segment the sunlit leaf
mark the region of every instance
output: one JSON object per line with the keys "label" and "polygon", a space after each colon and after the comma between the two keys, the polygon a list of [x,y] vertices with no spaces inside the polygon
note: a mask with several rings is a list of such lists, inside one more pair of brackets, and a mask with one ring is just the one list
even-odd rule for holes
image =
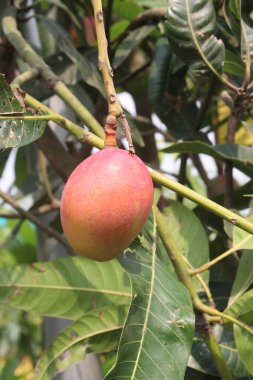
{"label": "sunlit leaf", "polygon": [[2,304],[7,303],[19,309],[32,311],[38,314],[59,317],[63,317],[76,320],[83,316],[83,314],[89,311],[99,309],[104,306],[115,305],[128,305],[131,298],[131,291],[127,275],[122,269],[116,260],[104,263],[100,263],[80,257],[70,257],[49,262],[35,263],[31,265],[19,265],[14,267],[10,267],[0,270],[0,301]]}

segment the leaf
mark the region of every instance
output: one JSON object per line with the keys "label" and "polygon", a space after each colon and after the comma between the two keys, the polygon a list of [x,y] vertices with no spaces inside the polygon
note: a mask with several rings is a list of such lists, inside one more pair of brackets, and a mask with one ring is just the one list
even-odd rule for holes
{"label": "leaf", "polygon": [[[3,149],[23,146],[31,143],[36,140],[40,138],[44,132],[48,121],[42,120],[0,120],[0,150]],[[24,116],[36,116],[32,112],[29,111],[24,114]],[[42,113],[38,113],[37,116],[42,115]]]}
{"label": "leaf", "polygon": [[[134,0],[124,0],[124,6],[122,6],[122,0],[114,0],[113,7],[113,11],[124,20],[120,20],[122,21],[132,21],[137,17],[139,13],[143,11],[143,9],[139,4],[138,6],[138,1]],[[116,24],[113,24],[112,26],[112,27]]]}
{"label": "leaf", "polygon": [[48,0],[49,3],[51,3],[65,11],[68,15],[69,17],[76,26],[80,28],[80,23],[75,15],[71,10],[70,7],[66,6],[61,0]]}
{"label": "leaf", "polygon": [[[198,217],[190,210],[181,203],[174,201],[170,201],[170,206],[164,210],[166,217],[167,226],[177,243],[178,247],[192,267],[196,268],[209,261],[209,244],[206,232]],[[207,271],[200,275],[204,280],[207,284],[209,280],[209,272]],[[195,278],[196,284],[199,289],[199,283]]]}
{"label": "leaf", "polygon": [[124,326],[120,342],[116,365],[106,377],[106,380],[119,378],[130,379],[183,379],[189,355],[193,337],[194,319],[191,300],[187,291],[179,281],[159,259],[159,245],[155,220],[149,220],[143,233],[125,253],[120,262],[130,275],[133,289],[133,297],[127,320]]}
{"label": "leaf", "polygon": [[60,50],[64,52],[77,66],[83,80],[89,85],[96,88],[104,97],[105,95],[104,88],[101,77],[97,69],[93,63],[81,55],[76,49],[72,43],[69,36],[63,29],[60,25],[56,23],[52,20],[46,17],[40,15],[39,18],[43,23],[46,27],[49,32],[53,35],[56,42]]}
{"label": "leaf", "polygon": [[235,167],[236,167],[247,175],[252,176],[253,170],[253,150],[248,147],[236,144],[218,144],[214,146],[199,141],[187,142],[171,144],[171,145],[161,150],[166,153],[199,153],[206,154],[215,158],[222,160],[228,160],[233,162]]}
{"label": "leaf", "polygon": [[251,334],[237,325],[234,325],[234,332],[236,344],[241,359],[244,364],[252,376],[253,374],[252,347],[253,344],[253,289],[251,289],[234,302],[231,307],[227,308],[227,314],[231,315],[236,318],[239,319],[247,324],[252,327],[252,332]]}
{"label": "leaf", "polygon": [[241,0],[224,0],[223,7],[223,11],[224,17],[228,25],[233,33],[237,38],[238,42],[242,41],[241,40]]}
{"label": "leaf", "polygon": [[169,81],[172,67],[172,51],[168,42],[165,38],[160,38],[157,43],[154,57],[150,71],[149,80],[148,94],[150,102],[155,106],[155,108],[159,107],[167,89],[168,81]]}
{"label": "leaf", "polygon": [[169,4],[167,18],[165,25],[167,30],[167,37],[170,42],[173,49],[180,58],[189,65],[192,71],[199,75],[207,73],[210,68],[219,78],[222,70],[225,52],[223,42],[215,37],[214,33],[216,22],[215,12],[212,0],[200,0],[197,2],[193,0],[169,0]]}
{"label": "leaf", "polygon": [[0,74],[0,115],[10,115],[21,114],[25,111],[24,100],[23,102],[22,92],[18,89],[12,89],[10,85],[5,81],[5,76],[2,74]]}
{"label": "leaf", "polygon": [[228,307],[229,307],[241,297],[244,292],[248,289],[253,282],[253,249],[249,250],[244,250],[240,260],[239,266],[237,270],[235,280],[234,280],[229,300]]}
{"label": "leaf", "polygon": [[253,59],[253,29],[242,20],[241,19],[242,36],[241,49],[241,53],[242,59],[246,66],[246,70],[248,70],[248,75],[250,75],[250,69]]}
{"label": "leaf", "polygon": [[[237,348],[236,348],[232,330],[226,326],[215,325],[212,330],[219,344],[221,351],[228,366],[234,377],[239,378],[243,378],[248,376],[248,372],[240,359]],[[212,355],[204,342],[199,336],[194,338],[192,350],[188,365],[190,367],[213,376],[219,376]]]}
{"label": "leaf", "polygon": [[[248,233],[247,232],[242,230],[237,227],[234,226],[233,229],[233,245],[237,245],[238,244],[244,240],[246,240],[244,244],[239,248],[241,249],[253,249],[253,235]],[[251,214],[248,218],[247,216],[247,220],[253,222],[253,214]]]}
{"label": "leaf", "polygon": [[137,0],[138,4],[142,6],[147,6],[145,7],[153,8],[154,6],[157,7],[162,7],[166,8],[167,4],[167,0],[156,0],[154,4],[154,1],[152,0]]}
{"label": "leaf", "polygon": [[228,50],[226,50],[225,53],[225,60],[223,70],[226,73],[238,76],[239,77],[244,77],[245,71],[244,65],[243,64],[240,58],[235,54]]}
{"label": "leaf", "polygon": [[93,311],[86,314],[80,319],[74,322],[62,331],[54,340],[47,349],[40,359],[35,369],[34,380],[51,380],[56,375],[60,373],[65,369],[79,361],[85,358],[86,354],[91,352],[96,353],[108,352],[117,347],[120,332],[125,318],[127,314],[125,309],[113,308],[108,307],[100,310]]}
{"label": "leaf", "polygon": [[153,31],[155,27],[152,25],[146,25],[148,26],[143,26],[129,32],[128,36],[120,43],[116,51],[115,56],[113,62],[113,68],[116,69],[123,63],[132,51],[135,48]]}
{"label": "leaf", "polygon": [[127,275],[122,269],[116,260],[104,263],[100,263],[80,257],[69,257],[49,262],[35,263],[31,265],[19,265],[12,268],[6,268],[0,271],[0,302],[3,304],[7,303],[18,309],[30,311],[42,315],[52,316],[72,319],[76,320],[83,316],[83,314],[89,311],[99,309],[104,306],[115,305],[128,305],[131,298],[131,293]]}

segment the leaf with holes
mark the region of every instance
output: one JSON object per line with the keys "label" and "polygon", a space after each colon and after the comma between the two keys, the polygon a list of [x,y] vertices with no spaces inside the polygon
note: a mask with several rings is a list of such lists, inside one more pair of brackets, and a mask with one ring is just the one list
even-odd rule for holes
{"label": "leaf with holes", "polygon": [[101,353],[113,351],[117,347],[122,327],[127,314],[126,308],[105,307],[99,310],[93,311],[86,314],[81,318],[65,328],[53,341],[44,353],[37,364],[34,375],[34,380],[50,380],[56,375],[60,373],[70,366],[85,358],[88,353]]}
{"label": "leaf with holes", "polygon": [[208,69],[220,77],[224,60],[225,51],[223,42],[214,36],[214,32],[216,24],[216,20],[214,6],[212,0],[202,0],[198,1],[190,0],[169,0],[167,19],[166,23],[167,35],[172,47],[175,52],[183,61],[187,63],[195,74],[199,75],[207,73]]}
{"label": "leaf with holes", "polygon": [[193,337],[194,325],[194,316],[190,296],[184,287],[179,281],[161,261],[160,256],[160,243],[157,234],[156,223],[152,215],[142,233],[120,259],[121,263],[128,273],[131,279],[133,291],[133,297],[127,320],[124,326],[120,342],[116,365],[107,376],[106,380],[119,378],[130,379],[172,379],[183,380],[190,352]]}
{"label": "leaf with holes", "polygon": [[12,89],[10,85],[5,81],[5,76],[2,74],[0,74],[0,115],[10,115],[21,114],[25,111],[25,107],[23,99],[23,92],[16,88]]}
{"label": "leaf with holes", "polygon": [[131,298],[131,291],[128,276],[122,269],[116,260],[100,263],[80,257],[70,257],[48,262],[35,263],[31,265],[19,265],[12,268],[8,267],[0,271],[0,303],[5,304],[6,302],[10,305],[18,309],[30,311],[43,315],[66,318],[76,320],[82,317],[86,312],[111,305],[129,305]]}
{"label": "leaf with holes", "polygon": [[[0,149],[4,149],[8,148],[19,147],[29,144],[36,140],[40,138],[44,132],[46,127],[47,121],[43,120],[38,120],[35,119],[31,120],[0,120]],[[36,116],[32,112],[28,112],[23,115],[26,116]]]}

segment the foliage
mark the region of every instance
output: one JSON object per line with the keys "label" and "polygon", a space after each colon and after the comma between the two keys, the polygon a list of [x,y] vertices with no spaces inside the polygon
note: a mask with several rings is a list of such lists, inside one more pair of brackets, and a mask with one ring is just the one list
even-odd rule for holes
{"label": "foliage", "polygon": [[[107,116],[107,92],[100,71],[103,65],[98,49],[102,42],[96,39],[95,20],[92,6],[99,1],[35,0],[30,8],[24,1],[7,1],[1,3],[0,57],[0,175],[6,180],[6,170],[12,166],[15,177],[11,183],[0,182],[0,215],[0,302],[2,306],[0,316],[0,380],[23,379],[48,380],[86,357],[88,353],[97,353],[106,379],[240,379],[252,379],[253,317],[253,245],[252,234],[253,116],[253,5],[247,0],[159,0],[103,0],[103,7],[109,57],[114,73],[113,80],[118,94],[128,92],[131,96],[137,113],[131,112],[125,99],[122,105],[130,124],[137,154],[151,167],[150,172],[158,185],[153,210],[142,232],[119,258],[103,263],[68,255],[72,253],[63,237],[59,216],[59,202],[64,182],[76,165],[91,153],[92,146],[99,148],[103,146],[101,125]],[[45,350],[42,327],[47,317],[66,318],[72,322],[56,336]],[[119,121],[118,146],[125,147],[124,129]],[[215,172],[213,177],[209,171],[207,156]],[[164,172],[165,176],[154,174],[154,167]],[[60,109],[59,102],[53,94],[58,94],[64,105]],[[168,181],[172,176],[184,186]],[[246,179],[244,186],[240,186],[242,173]]]}

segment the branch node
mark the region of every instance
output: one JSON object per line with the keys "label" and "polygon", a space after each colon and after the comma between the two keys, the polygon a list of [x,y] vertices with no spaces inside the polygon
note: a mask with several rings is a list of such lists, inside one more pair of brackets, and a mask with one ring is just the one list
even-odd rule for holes
{"label": "branch node", "polygon": [[103,22],[103,14],[102,10],[99,10],[97,14],[97,19],[99,22]]}

